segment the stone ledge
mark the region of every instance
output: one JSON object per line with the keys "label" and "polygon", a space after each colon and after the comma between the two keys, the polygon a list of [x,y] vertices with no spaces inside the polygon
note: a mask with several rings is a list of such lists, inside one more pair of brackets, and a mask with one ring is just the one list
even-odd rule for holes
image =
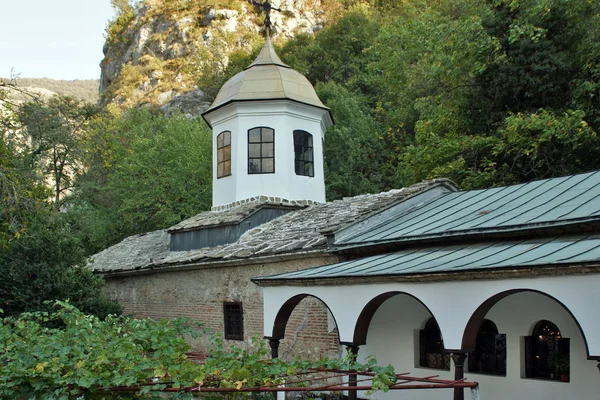
{"label": "stone ledge", "polygon": [[236,207],[247,204],[255,203],[266,204],[273,204],[287,206],[298,206],[303,207],[319,203],[312,200],[289,200],[284,198],[278,197],[259,195],[261,196],[256,196],[226,204],[212,207],[210,211],[216,212],[229,210]]}

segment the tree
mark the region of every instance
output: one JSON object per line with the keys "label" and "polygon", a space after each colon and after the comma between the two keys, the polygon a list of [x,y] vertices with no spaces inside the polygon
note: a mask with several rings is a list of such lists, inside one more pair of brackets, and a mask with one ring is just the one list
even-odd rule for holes
{"label": "tree", "polygon": [[49,310],[46,301],[71,299],[74,304],[86,312],[103,317],[108,314],[120,312],[120,306],[106,298],[102,291],[103,282],[101,278],[94,275],[90,269],[86,267],[86,260],[83,249],[65,217],[62,213],[55,213],[49,208],[36,210],[35,215],[30,216],[27,222],[27,231],[11,242],[7,248],[0,252],[0,274],[4,277],[0,281],[0,308],[4,310],[5,315],[16,315],[28,311]]}
{"label": "tree", "polygon": [[371,65],[380,73],[375,80],[380,92],[374,111],[378,121],[400,141],[397,175],[399,185],[407,185],[426,178],[449,177],[466,189],[523,182],[540,178],[575,173],[599,167],[595,157],[598,114],[596,62],[600,50],[587,37],[598,38],[598,29],[588,29],[598,23],[598,5],[585,0],[503,1],[475,2],[471,0],[431,2],[425,0],[407,4],[385,24],[370,50],[379,56]]}
{"label": "tree", "polygon": [[19,129],[13,130],[11,140],[15,143],[13,147],[19,154],[25,165],[23,167],[36,174],[40,183],[52,186],[54,208],[58,210],[61,204],[61,200],[72,188],[73,180],[81,171],[81,141],[85,130],[90,121],[97,112],[96,107],[68,97],[54,96],[45,102],[34,101],[23,104],[16,112]]}
{"label": "tree", "polygon": [[167,227],[210,208],[211,204],[212,183],[211,162],[212,150],[211,133],[203,121],[186,119],[182,116],[165,117],[159,110],[139,109],[115,116],[108,114],[96,122],[95,127],[87,139],[88,146],[86,163],[88,170],[77,182],[77,189],[71,203],[70,215],[87,222],[79,226],[89,253],[93,253],[130,235]]}
{"label": "tree", "polygon": [[[80,114],[80,105],[68,99],[52,99],[48,104],[30,103],[11,109],[3,108],[0,120],[1,131],[0,152],[0,273],[3,277],[0,281],[0,308],[8,315],[17,315],[23,312],[47,309],[45,301],[70,298],[77,305],[88,312],[101,316],[120,311],[120,306],[105,298],[102,292],[102,280],[94,276],[91,270],[85,267],[86,259],[80,242],[72,230],[66,213],[58,212],[58,204],[51,201],[51,191],[46,187],[45,169],[36,169],[48,156],[51,176],[56,177],[56,193],[62,193],[71,177],[67,173],[67,168],[79,161],[75,154],[79,147],[81,123],[88,116]],[[76,128],[72,128],[73,121],[80,121]]]}
{"label": "tree", "polygon": [[316,88],[318,95],[331,109],[337,124],[327,130],[325,137],[325,163],[327,198],[331,200],[366,193],[376,193],[382,191],[389,181],[386,176],[386,172],[383,167],[383,159],[382,155],[385,151],[381,137],[380,128],[370,115],[365,97],[355,93],[336,83],[319,83]]}
{"label": "tree", "polygon": [[317,34],[313,39],[307,35],[301,35],[295,40],[287,42],[280,51],[282,58],[293,68],[304,74],[314,86],[319,82],[327,82],[332,81],[344,85],[352,90],[360,91],[364,93],[370,92],[368,64],[370,60],[370,54],[365,51],[371,44],[374,37],[378,34],[380,25],[375,13],[371,13],[367,10],[358,8],[345,13],[333,23]]}

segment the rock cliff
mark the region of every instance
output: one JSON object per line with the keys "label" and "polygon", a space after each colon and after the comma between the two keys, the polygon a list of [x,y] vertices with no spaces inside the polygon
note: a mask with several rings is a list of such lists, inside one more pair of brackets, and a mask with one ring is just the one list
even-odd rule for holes
{"label": "rock cliff", "polygon": [[[167,112],[177,109],[191,116],[197,116],[209,106],[215,93],[206,93],[205,87],[198,87],[202,77],[206,81],[223,73],[233,53],[247,53],[262,42],[261,34],[263,17],[257,7],[243,0],[143,0],[134,8],[122,10],[107,29],[107,38],[104,48],[104,58],[101,64],[102,74],[100,85],[101,102],[105,104],[112,103],[122,107],[140,106],[152,104],[159,105]],[[341,9],[339,2],[331,0],[272,0],[273,7],[281,8],[282,12],[271,12],[274,41],[282,41],[301,33],[312,33],[322,28],[328,17]]]}

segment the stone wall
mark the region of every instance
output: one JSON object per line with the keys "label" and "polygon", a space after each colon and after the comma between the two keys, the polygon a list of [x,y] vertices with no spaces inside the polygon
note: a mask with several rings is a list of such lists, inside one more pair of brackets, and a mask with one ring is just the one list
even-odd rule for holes
{"label": "stone wall", "polygon": [[[158,318],[186,317],[202,322],[205,328],[213,332],[223,334],[224,328],[223,313],[223,302],[241,302],[244,316],[244,342],[235,341],[235,343],[244,345],[254,336],[263,337],[263,302],[262,289],[249,280],[253,277],[293,271],[338,262],[337,257],[325,255],[309,258],[260,264],[205,268],[190,270],[166,270],[158,272],[119,277],[106,277],[106,289],[110,296],[122,304],[125,314],[143,318]],[[299,356],[315,359],[324,353],[333,356],[342,353],[338,343],[336,326],[327,309],[317,298],[306,298],[296,308],[290,317],[285,336],[280,348],[280,355],[285,358]],[[205,351],[208,344],[208,338],[191,343],[196,351]]]}

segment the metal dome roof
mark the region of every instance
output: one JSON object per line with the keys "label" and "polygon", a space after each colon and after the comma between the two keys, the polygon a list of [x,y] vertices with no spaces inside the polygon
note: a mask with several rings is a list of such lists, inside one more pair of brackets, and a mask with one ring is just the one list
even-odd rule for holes
{"label": "metal dome roof", "polygon": [[268,35],[264,45],[255,61],[243,71],[233,77],[223,85],[210,108],[203,114],[205,115],[231,102],[238,101],[258,101],[263,100],[286,99],[306,104],[326,110],[330,113],[329,109],[319,99],[312,85],[305,76],[283,63],[277,55]]}

